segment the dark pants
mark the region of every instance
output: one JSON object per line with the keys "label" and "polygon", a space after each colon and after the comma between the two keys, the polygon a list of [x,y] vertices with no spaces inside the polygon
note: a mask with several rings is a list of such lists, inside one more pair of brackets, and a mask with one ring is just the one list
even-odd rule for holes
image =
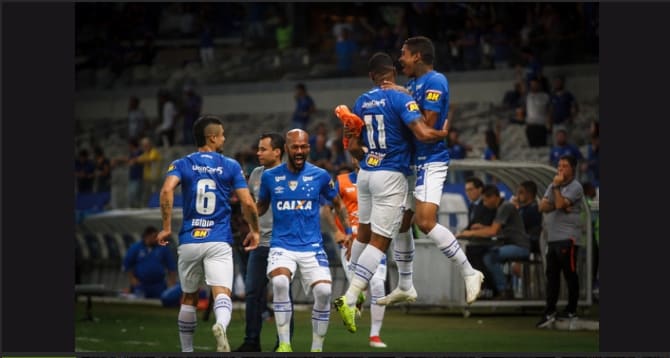
{"label": "dark pants", "polygon": [[578,246],[575,245],[573,240],[568,239],[555,242],[549,242],[546,257],[546,262],[547,266],[546,271],[547,286],[546,288],[547,294],[545,314],[550,314],[556,312],[556,306],[559,296],[561,280],[561,271],[567,282],[568,296],[568,302],[565,311],[571,313],[575,313],[577,307],[579,295],[579,284],[577,272],[577,254]]}
{"label": "dark pants", "polygon": [[[263,312],[267,310],[267,289],[269,280],[266,274],[269,250],[269,247],[258,246],[255,250],[250,251],[246,267],[245,284],[246,289],[245,298],[245,315],[246,323],[244,343],[254,345],[260,345],[260,337],[263,320],[262,316]],[[293,314],[290,321],[290,336],[293,337],[294,323]]]}
{"label": "dark pants", "polygon": [[526,134],[529,147],[539,147],[547,145],[547,129],[545,125],[533,124],[526,124]]}

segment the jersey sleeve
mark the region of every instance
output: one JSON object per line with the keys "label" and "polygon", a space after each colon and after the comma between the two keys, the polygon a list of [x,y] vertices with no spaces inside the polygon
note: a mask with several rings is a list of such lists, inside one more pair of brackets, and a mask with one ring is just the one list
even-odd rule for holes
{"label": "jersey sleeve", "polygon": [[424,91],[423,108],[425,110],[429,110],[435,112],[442,112],[442,108],[446,107],[442,104],[448,100],[449,93],[448,90],[448,85],[446,81],[442,76],[435,75],[428,79],[424,85],[425,93]]}
{"label": "jersey sleeve", "polygon": [[327,172],[323,171],[320,179],[322,184],[321,187],[322,189],[320,193],[326,200],[331,201],[337,196],[337,192],[335,189],[335,184],[333,180]]}
{"label": "jersey sleeve", "polygon": [[167,169],[166,176],[172,176],[170,175],[178,177],[181,181],[182,176],[181,169],[181,164],[180,166],[181,161],[182,160],[178,159],[169,164],[168,168]]}
{"label": "jersey sleeve", "polygon": [[271,178],[267,170],[261,175],[260,183],[260,187],[258,195],[257,201],[261,202],[265,202],[270,200],[271,190],[270,186],[271,182]]}
{"label": "jersey sleeve", "polygon": [[403,121],[407,126],[414,121],[419,119],[423,116],[420,111],[419,106],[415,100],[409,95],[403,92],[397,91],[393,91],[393,94],[391,95],[393,107],[394,112],[400,115]]}

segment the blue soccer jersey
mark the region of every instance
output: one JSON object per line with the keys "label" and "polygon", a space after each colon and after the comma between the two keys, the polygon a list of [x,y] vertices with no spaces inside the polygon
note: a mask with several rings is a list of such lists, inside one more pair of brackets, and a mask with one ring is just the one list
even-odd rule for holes
{"label": "blue soccer jersey", "polygon": [[231,215],[231,208],[229,202],[230,196],[234,190],[248,187],[240,165],[237,161],[215,152],[195,152],[173,162],[168,168],[167,175],[173,175],[179,177],[182,188],[183,204],[183,224],[179,236],[180,244],[207,242],[224,242],[233,243],[230,219]]}
{"label": "blue soccer jersey", "polygon": [[[449,89],[448,82],[445,76],[433,70],[418,78],[412,79],[407,83],[406,87],[410,92],[422,111],[429,110],[438,113],[438,118],[433,128],[437,130],[443,127],[448,115],[449,101]],[[415,151],[415,163],[419,165],[432,162],[449,162],[449,153],[445,141],[440,141],[433,143],[423,143],[414,137]]]}
{"label": "blue soccer jersey", "polygon": [[413,135],[407,126],[412,122],[421,118],[421,113],[416,102],[406,93],[394,90],[385,90],[375,87],[358,98],[354,106],[353,112],[366,122],[361,133],[361,137],[368,150],[364,158],[360,163],[361,168],[367,170],[387,170],[401,172],[407,175],[410,173],[409,168],[412,152],[412,139]]}
{"label": "blue soccer jersey", "polygon": [[294,173],[289,170],[286,163],[263,172],[258,201],[270,202],[273,218],[272,237],[270,243],[270,247],[279,247],[293,251],[311,251],[322,246],[322,240],[320,222],[320,196],[332,201],[336,195],[333,182],[328,172],[310,163],[305,163],[303,169],[298,173]]}

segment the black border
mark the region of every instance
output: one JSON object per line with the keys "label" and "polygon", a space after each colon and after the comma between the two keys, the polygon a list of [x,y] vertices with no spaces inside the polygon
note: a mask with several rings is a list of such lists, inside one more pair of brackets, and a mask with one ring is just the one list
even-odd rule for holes
{"label": "black border", "polygon": [[2,195],[2,352],[70,352],[74,350],[74,198],[73,151],[74,35],[74,7],[72,3],[23,3],[15,2],[2,4]]}
{"label": "black border", "polygon": [[[17,3],[2,4],[2,175],[2,264],[2,352],[72,352],[74,343],[73,246],[74,219],[72,162],[73,150],[74,36],[74,3]],[[600,352],[649,352],[648,356],[669,356],[661,353],[670,351],[666,321],[670,314],[667,295],[667,257],[670,252],[666,230],[667,210],[651,208],[665,203],[663,168],[667,138],[661,127],[667,116],[668,43],[670,3],[601,3],[601,117],[604,122],[605,154],[603,158],[606,175],[602,206],[604,244],[601,248],[601,317]],[[635,356],[639,353],[590,353],[583,356]],[[448,356],[490,356],[494,354],[449,353]],[[539,353],[536,356],[577,356],[581,354]],[[439,356],[439,353],[418,353],[417,356]],[[497,356],[529,356],[509,353]],[[388,352],[387,356],[410,356]],[[18,209],[31,204],[32,210]]]}
{"label": "black border", "polygon": [[600,252],[601,278],[600,350],[604,352],[670,352],[670,334],[664,322],[669,316],[667,274],[670,270],[667,265],[670,245],[664,234],[669,212],[663,208],[667,196],[664,189],[666,177],[658,172],[665,164],[667,136],[665,131],[659,130],[668,112],[668,76],[670,53],[665,36],[670,30],[670,3],[615,3],[600,3],[601,16],[600,57],[601,72],[600,79],[601,105],[600,109],[605,147],[602,166],[605,179],[602,190],[601,221],[605,223],[601,229],[602,245]]}

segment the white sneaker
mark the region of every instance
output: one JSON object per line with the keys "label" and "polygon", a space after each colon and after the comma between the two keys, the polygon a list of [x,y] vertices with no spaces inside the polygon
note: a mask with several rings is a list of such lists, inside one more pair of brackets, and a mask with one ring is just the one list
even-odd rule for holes
{"label": "white sneaker", "polygon": [[212,331],[214,336],[216,340],[216,352],[231,352],[230,348],[229,343],[227,339],[225,330],[220,323],[215,323],[212,327]]}
{"label": "white sneaker", "polygon": [[482,283],[483,283],[484,277],[483,273],[477,270],[473,270],[476,272],[474,274],[470,275],[464,277],[465,281],[466,295],[466,300],[467,304],[470,304],[476,300],[480,292]]}
{"label": "white sneaker", "polygon": [[406,291],[402,290],[397,286],[391,293],[381,298],[377,299],[376,304],[381,305],[388,305],[401,302],[415,302],[418,296],[416,291],[414,287]]}

